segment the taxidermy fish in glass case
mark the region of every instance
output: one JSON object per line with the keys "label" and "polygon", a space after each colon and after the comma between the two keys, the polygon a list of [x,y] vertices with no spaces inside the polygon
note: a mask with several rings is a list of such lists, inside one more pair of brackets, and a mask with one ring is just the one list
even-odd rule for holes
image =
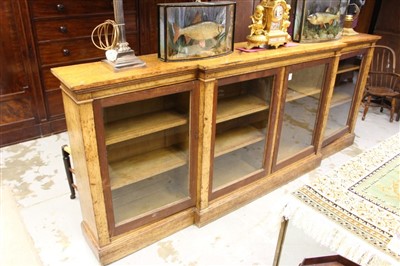
{"label": "taxidermy fish in glass case", "polygon": [[334,40],[340,39],[342,35],[344,19],[347,5],[348,5],[348,0],[298,0],[293,2],[292,4],[294,11],[294,24],[292,37],[294,41],[303,42],[307,43]]}
{"label": "taxidermy fish in glass case", "polygon": [[235,15],[235,3],[227,1],[221,2],[198,2],[165,4],[158,4],[159,24],[159,45],[158,54],[160,59],[166,61],[175,61],[199,59],[227,54],[233,51],[233,39]]}
{"label": "taxidermy fish in glass case", "polygon": [[201,23],[195,24],[182,29],[175,25],[174,23],[174,29],[175,33],[174,38],[174,42],[176,43],[179,37],[183,35],[185,36],[186,42],[190,42],[190,39],[196,40],[200,42],[201,41],[212,39],[216,37],[223,32],[224,28],[224,26],[220,24],[218,24],[214,22],[203,22]]}
{"label": "taxidermy fish in glass case", "polygon": [[312,14],[307,17],[307,19],[310,23],[314,25],[318,25],[321,27],[327,28],[327,24],[331,25],[340,21],[340,11],[338,11],[337,14],[332,14],[328,12],[319,12]]}

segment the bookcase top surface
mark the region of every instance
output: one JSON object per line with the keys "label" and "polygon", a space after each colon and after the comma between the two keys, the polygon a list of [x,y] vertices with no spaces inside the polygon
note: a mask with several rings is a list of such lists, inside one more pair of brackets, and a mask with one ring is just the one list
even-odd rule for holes
{"label": "bookcase top surface", "polygon": [[[83,94],[92,93],[95,91],[103,91],[116,86],[124,86],[135,85],[133,89],[143,89],[146,87],[154,87],[171,84],[175,82],[183,82],[195,80],[199,78],[199,72],[205,73],[210,72],[215,73],[222,72],[227,68],[239,68],[261,65],[267,68],[270,63],[271,67],[278,67],[287,66],[298,62],[302,58],[304,62],[309,61],[310,56],[314,56],[319,55],[327,57],[332,56],[339,52],[344,48],[365,44],[369,46],[376,42],[380,37],[374,35],[361,34],[354,36],[346,36],[339,40],[335,41],[308,44],[290,43],[286,46],[275,49],[267,49],[254,52],[245,52],[237,49],[245,47],[245,43],[236,43],[234,52],[228,55],[206,59],[191,61],[169,62],[164,62],[158,59],[156,54],[144,55],[138,57],[146,63],[145,67],[139,68],[125,69],[118,72],[113,71],[107,63],[103,62],[96,62],[52,68],[51,71],[60,81],[64,90],[68,90],[70,94]],[[213,78],[219,78],[217,74]]]}

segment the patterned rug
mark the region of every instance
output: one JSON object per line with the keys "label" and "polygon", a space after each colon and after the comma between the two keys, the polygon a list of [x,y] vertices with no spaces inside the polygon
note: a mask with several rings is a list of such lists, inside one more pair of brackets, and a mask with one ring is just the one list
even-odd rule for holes
{"label": "patterned rug", "polygon": [[289,218],[290,222],[299,227],[322,244],[329,247],[334,251],[362,265],[400,265],[400,134],[397,134],[368,151],[361,154],[332,173],[318,178],[294,192],[294,199],[290,202],[285,210],[285,216]]}

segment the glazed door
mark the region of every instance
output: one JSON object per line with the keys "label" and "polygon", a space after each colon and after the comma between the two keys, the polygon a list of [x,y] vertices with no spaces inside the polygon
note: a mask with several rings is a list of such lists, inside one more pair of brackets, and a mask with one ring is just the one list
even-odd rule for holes
{"label": "glazed door", "polygon": [[351,124],[357,117],[358,105],[355,101],[356,92],[359,91],[358,78],[362,63],[365,51],[359,51],[357,52],[343,55],[340,59],[338,68],[332,97],[330,105],[328,118],[326,128],[324,134],[323,147],[331,143],[335,140],[344,135],[351,132]]}
{"label": "glazed door", "polygon": [[233,190],[266,174],[266,151],[270,118],[270,109],[277,73],[275,70],[270,71],[265,71],[218,80],[218,85],[216,89],[216,105],[214,132],[214,148],[213,153],[214,159],[212,163],[212,176],[210,180],[210,198],[214,198]]}
{"label": "glazed door", "polygon": [[317,134],[320,133],[321,121],[319,113],[323,90],[326,85],[326,77],[330,65],[328,60],[321,60],[316,62],[296,65],[287,68],[286,73],[286,85],[284,85],[282,110],[280,112],[280,128],[278,148],[274,155],[274,170],[279,169],[308,155],[316,153],[317,143]]}
{"label": "glazed door", "polygon": [[105,198],[108,206],[107,215],[111,234],[115,235],[135,227],[164,218],[172,214],[193,206],[195,201],[195,192],[192,173],[195,169],[195,162],[196,146],[192,132],[196,132],[197,102],[198,97],[197,83],[190,82],[183,84],[157,88],[122,96],[101,100],[95,105],[98,118],[96,122],[97,132],[103,132],[103,137],[98,140],[101,160],[102,174]]}

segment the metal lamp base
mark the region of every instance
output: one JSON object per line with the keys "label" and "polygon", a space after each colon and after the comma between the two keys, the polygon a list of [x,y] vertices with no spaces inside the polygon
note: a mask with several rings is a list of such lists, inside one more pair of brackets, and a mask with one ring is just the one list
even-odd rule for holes
{"label": "metal lamp base", "polygon": [[119,71],[123,69],[127,69],[143,67],[146,66],[146,63],[139,59],[135,54],[133,50],[131,51],[123,52],[119,52],[115,61],[106,60],[102,60],[112,67],[114,71]]}
{"label": "metal lamp base", "polygon": [[360,34],[358,33],[352,28],[344,28],[343,31],[342,35],[345,36],[350,36]]}

